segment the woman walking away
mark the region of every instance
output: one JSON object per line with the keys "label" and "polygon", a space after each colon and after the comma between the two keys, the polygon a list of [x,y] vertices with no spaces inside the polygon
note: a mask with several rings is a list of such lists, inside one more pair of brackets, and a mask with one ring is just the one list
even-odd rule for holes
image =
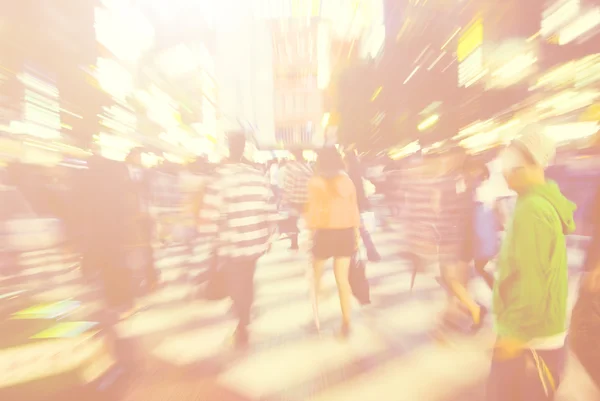
{"label": "woman walking away", "polygon": [[320,290],[320,284],[324,266],[327,260],[333,258],[334,262],[334,272],[339,294],[342,316],[342,323],[339,335],[345,338],[350,334],[351,306],[351,299],[352,295],[349,280],[349,268],[351,259],[357,248],[360,223],[360,217],[355,186],[345,172],[345,166],[342,158],[335,148],[325,148],[319,154],[316,167],[316,175],[309,181],[308,192],[308,200],[306,221],[313,234],[313,256],[315,309],[318,323],[318,301]]}

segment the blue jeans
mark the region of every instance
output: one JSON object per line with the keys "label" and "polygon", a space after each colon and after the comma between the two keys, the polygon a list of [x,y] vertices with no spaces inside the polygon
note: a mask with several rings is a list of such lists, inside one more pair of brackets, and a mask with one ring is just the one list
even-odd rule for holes
{"label": "blue jeans", "polygon": [[[555,392],[548,386],[548,395],[545,391],[531,351],[526,349],[520,356],[507,360],[493,360],[491,368],[487,391],[487,401],[553,401]],[[559,385],[564,366],[566,355],[565,347],[554,350],[538,350],[537,354],[545,363],[552,375],[556,389]]]}

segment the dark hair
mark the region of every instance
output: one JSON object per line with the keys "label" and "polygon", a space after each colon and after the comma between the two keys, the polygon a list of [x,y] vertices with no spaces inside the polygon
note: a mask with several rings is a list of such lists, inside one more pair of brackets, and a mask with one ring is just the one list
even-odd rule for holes
{"label": "dark hair", "polygon": [[345,165],[342,157],[335,147],[325,147],[318,152],[317,161],[317,168],[318,172],[325,174],[330,174],[339,171],[345,170]]}
{"label": "dark hair", "polygon": [[467,174],[471,173],[475,173],[477,177],[482,178],[480,179],[486,180],[490,178],[490,171],[486,163],[480,160],[475,157],[471,156],[466,159],[463,164],[463,173]]}
{"label": "dark hair", "polygon": [[134,159],[141,156],[143,154],[144,150],[142,147],[133,147],[129,152],[125,160],[130,163],[135,161]]}
{"label": "dark hair", "polygon": [[303,150],[301,149],[294,149],[289,152],[294,156],[294,157],[297,161],[301,161],[304,159]]}
{"label": "dark hair", "polygon": [[326,181],[328,193],[340,196],[339,190],[335,184],[335,180],[345,169],[344,161],[341,155],[335,147],[328,147],[321,149],[318,153],[316,167],[317,173]]}
{"label": "dark hair", "polygon": [[232,132],[227,134],[228,140],[228,146],[230,155],[230,159],[234,161],[241,161],[243,157],[245,149],[246,141],[245,135],[241,132]]}

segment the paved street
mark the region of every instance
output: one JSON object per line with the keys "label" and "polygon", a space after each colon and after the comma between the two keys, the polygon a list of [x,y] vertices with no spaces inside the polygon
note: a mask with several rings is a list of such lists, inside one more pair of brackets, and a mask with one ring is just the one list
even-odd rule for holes
{"label": "paved street", "polygon": [[[192,400],[247,401],[312,400],[316,401],[413,400],[428,401],[481,400],[489,363],[489,354],[492,338],[488,328],[476,337],[454,338],[449,346],[437,344],[429,336],[445,300],[445,295],[434,279],[436,271],[419,275],[413,293],[409,291],[410,274],[406,263],[394,256],[398,251],[399,231],[386,232],[375,233],[374,238],[384,257],[384,262],[367,266],[374,304],[365,308],[355,307],[355,330],[349,342],[340,342],[332,335],[340,316],[333,275],[330,270],[326,273],[321,310],[322,332],[321,337],[309,329],[312,317],[306,274],[308,263],[306,252],[289,253],[285,240],[277,243],[272,252],[261,261],[256,276],[256,296],[251,349],[245,353],[234,352],[224,341],[232,333],[235,323],[229,314],[230,302],[210,302],[190,298],[197,287],[191,277],[202,273],[201,263],[195,268],[187,266],[188,258],[178,247],[156,252],[165,285],[157,292],[140,300],[142,311],[117,326],[118,335],[127,341],[139,367],[135,379],[125,381],[110,398],[123,401],[154,400]],[[30,259],[30,283],[42,284],[48,289],[37,294],[38,301],[53,301],[71,297],[86,298],[89,314],[103,308],[92,285],[83,283],[78,272],[59,260],[42,268]],[[480,280],[472,282],[472,290],[480,302],[488,305],[491,293]],[[571,298],[575,298],[578,275],[573,273]],[[206,250],[198,248],[195,263],[206,257]]]}

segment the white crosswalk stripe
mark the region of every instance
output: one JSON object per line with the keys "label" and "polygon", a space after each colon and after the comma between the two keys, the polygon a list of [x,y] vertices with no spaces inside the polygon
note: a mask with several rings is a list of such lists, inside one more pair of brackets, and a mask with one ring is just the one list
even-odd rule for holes
{"label": "white crosswalk stripe", "polygon": [[[355,330],[349,342],[339,342],[330,334],[339,322],[340,314],[334,277],[330,270],[324,276],[321,315],[324,331],[321,336],[307,332],[312,319],[306,274],[309,264],[307,252],[293,253],[287,251],[288,241],[279,241],[259,264],[255,279],[256,288],[251,351],[230,360],[223,343],[235,326],[229,314],[229,301],[210,302],[189,298],[199,285],[191,277],[202,273],[206,267],[201,263],[208,258],[208,247],[198,247],[191,266],[190,257],[182,247],[156,251],[157,265],[165,285],[156,292],[139,300],[145,309],[118,325],[117,330],[121,337],[142,339],[147,353],[162,362],[181,367],[217,362],[217,383],[252,400],[279,400],[351,401],[368,399],[445,401],[471,388],[480,387],[487,375],[492,337],[486,329],[480,336],[457,340],[453,347],[437,345],[428,335],[438,322],[438,316],[447,298],[434,279],[438,272],[432,271],[419,275],[413,294],[409,290],[410,274],[407,262],[392,257],[398,250],[401,235],[393,232],[379,232],[372,236],[384,258],[384,262],[368,265],[373,305],[363,308],[355,305]],[[30,259],[23,274],[30,281],[40,274],[49,276],[34,283],[46,288],[35,296],[45,302],[99,293],[97,287],[82,280],[78,271],[69,262],[59,263],[57,255],[47,254]],[[471,290],[479,301],[489,305],[491,294],[483,282],[474,279]],[[103,307],[96,294],[85,305],[91,313]],[[576,297],[577,279],[575,274],[571,282],[571,304]],[[44,257],[51,261],[49,270],[41,261]]]}

